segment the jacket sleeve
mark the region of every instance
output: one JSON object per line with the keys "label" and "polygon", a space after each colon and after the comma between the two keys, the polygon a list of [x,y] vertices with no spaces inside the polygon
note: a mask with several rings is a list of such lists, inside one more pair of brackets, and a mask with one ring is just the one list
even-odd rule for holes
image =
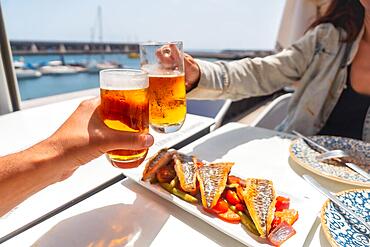
{"label": "jacket sleeve", "polygon": [[276,54],[262,58],[247,58],[230,62],[219,61],[214,63],[196,59],[201,71],[201,76],[197,87],[188,93],[188,98],[197,99],[228,99],[237,100],[254,96],[258,96],[270,94],[300,79],[303,75],[311,63],[315,54],[318,40],[321,39],[330,38],[328,28],[334,28],[331,24],[318,25],[315,29],[308,32],[299,40],[290,47]]}

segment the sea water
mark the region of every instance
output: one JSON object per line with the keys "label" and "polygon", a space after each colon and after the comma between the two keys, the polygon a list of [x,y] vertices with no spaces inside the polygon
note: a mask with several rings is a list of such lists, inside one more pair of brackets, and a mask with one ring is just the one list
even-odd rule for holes
{"label": "sea water", "polygon": [[[82,73],[59,75],[43,75],[39,78],[25,79],[18,79],[19,90],[21,95],[21,100],[26,100],[60,94],[99,87],[99,73],[88,73],[84,72]],[[22,60],[30,66],[38,67],[39,66],[45,64],[50,61],[59,60],[64,60],[65,64],[78,63],[86,63],[90,61],[98,62],[109,61],[113,61],[125,68],[132,68],[137,69],[140,67],[140,63],[139,59],[133,59],[129,58],[124,54],[99,54],[87,55],[81,54],[83,55],[65,55],[62,57],[58,55],[38,55],[14,56],[13,60],[15,61]]]}

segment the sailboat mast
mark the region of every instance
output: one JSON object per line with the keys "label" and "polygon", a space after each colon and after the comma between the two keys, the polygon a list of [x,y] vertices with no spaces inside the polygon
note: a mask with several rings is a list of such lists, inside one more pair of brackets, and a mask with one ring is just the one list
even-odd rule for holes
{"label": "sailboat mast", "polygon": [[[97,17],[99,33],[98,39],[100,44],[103,44],[103,25],[102,21],[103,23],[102,16],[102,9],[100,5],[99,4],[97,11]],[[101,54],[102,61],[104,62],[104,50]],[[104,49],[105,49],[104,45],[103,48]]]}

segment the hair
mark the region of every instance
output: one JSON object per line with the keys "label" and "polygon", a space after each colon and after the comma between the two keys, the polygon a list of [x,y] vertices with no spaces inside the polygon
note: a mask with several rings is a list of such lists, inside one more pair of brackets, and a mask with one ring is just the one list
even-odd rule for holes
{"label": "hair", "polygon": [[347,35],[342,41],[345,42],[351,42],[355,41],[361,30],[363,25],[364,20],[364,16],[365,10],[359,0],[332,0],[326,11],[323,15],[314,21],[308,29],[312,29],[318,25],[325,23],[332,23],[336,28],[340,28],[346,31]]}

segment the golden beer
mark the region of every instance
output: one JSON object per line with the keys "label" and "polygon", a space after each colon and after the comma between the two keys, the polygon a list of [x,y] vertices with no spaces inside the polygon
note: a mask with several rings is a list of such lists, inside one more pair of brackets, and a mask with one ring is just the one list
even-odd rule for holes
{"label": "golden beer", "polygon": [[[122,70],[104,70],[100,72],[100,82],[101,86],[100,91],[101,100],[100,111],[100,116],[103,121],[109,128],[121,131],[147,133],[149,132],[149,106],[148,83],[147,73],[137,70]],[[106,153],[115,166],[119,167],[122,162],[122,168],[127,166],[125,164],[139,160],[146,156],[148,149],[136,150],[126,150],[121,149],[117,150],[111,150]]]}
{"label": "golden beer", "polygon": [[184,121],[186,114],[186,99],[185,78],[183,74],[181,75],[149,75],[149,85],[150,119],[150,123],[153,128],[158,131],[162,132],[166,132],[165,130],[161,131],[162,128],[180,128]]}
{"label": "golden beer", "polygon": [[[105,124],[110,128],[122,131],[147,133],[149,130],[149,107],[147,93],[147,89],[131,90],[111,90],[101,89],[101,116]],[[147,149],[141,150],[114,150],[107,152],[110,158],[115,161],[131,161],[139,159],[146,155]]]}
{"label": "golden beer", "polygon": [[149,74],[149,91],[150,113],[150,125],[155,132],[164,133],[171,133],[179,130],[182,126],[185,120],[186,114],[186,93],[184,67],[184,62],[183,43],[180,41],[175,41],[171,42],[149,42],[140,44],[140,53],[141,69],[145,71]]}

